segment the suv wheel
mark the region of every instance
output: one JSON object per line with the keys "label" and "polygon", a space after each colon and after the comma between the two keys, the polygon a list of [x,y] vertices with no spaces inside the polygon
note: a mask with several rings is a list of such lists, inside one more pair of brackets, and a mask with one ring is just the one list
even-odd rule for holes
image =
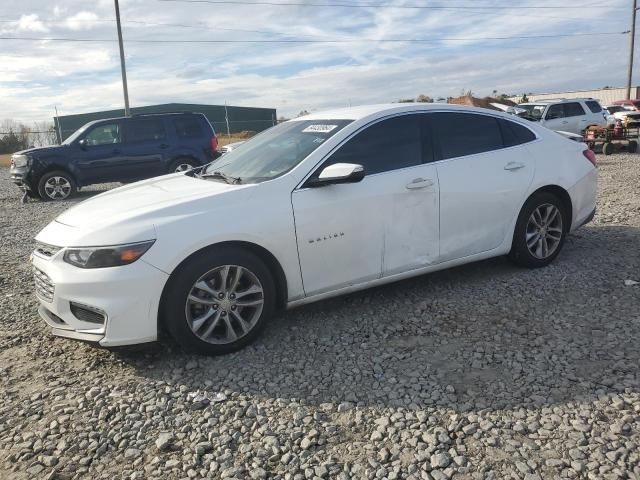
{"label": "suv wheel", "polygon": [[43,200],[54,200],[52,201],[64,200],[74,195],[77,190],[77,186],[72,176],[66,172],[62,171],[52,171],[43,175],[38,183],[38,193]]}
{"label": "suv wheel", "polygon": [[187,158],[181,158],[176,160],[170,165],[169,169],[169,173],[175,173],[187,171],[198,166],[199,166],[194,160]]}
{"label": "suv wheel", "polygon": [[262,260],[250,252],[238,248],[224,247],[206,250],[192,257],[173,274],[165,291],[163,314],[163,322],[174,339],[186,350],[207,355],[225,354],[242,348],[254,339],[274,311],[275,303],[275,286],[272,275]]}
{"label": "suv wheel", "polygon": [[508,258],[518,265],[531,268],[543,267],[552,262],[559,253],[563,245],[570,220],[567,216],[565,207],[556,196],[548,192],[539,192],[526,201],[520,213],[515,228],[511,251]]}

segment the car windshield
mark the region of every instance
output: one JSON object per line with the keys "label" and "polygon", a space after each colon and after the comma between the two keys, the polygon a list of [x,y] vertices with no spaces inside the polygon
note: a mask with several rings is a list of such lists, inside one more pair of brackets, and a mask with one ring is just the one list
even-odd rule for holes
{"label": "car windshield", "polygon": [[534,121],[538,121],[542,118],[546,105],[542,104],[521,104],[516,106],[518,108],[526,110],[517,114],[519,116],[526,119]]}
{"label": "car windshield", "polygon": [[72,134],[66,139],[61,143],[64,145],[68,145],[72,144],[75,140],[85,132],[89,126],[89,124],[85,124],[85,125],[81,127]]}
{"label": "car windshield", "polygon": [[208,166],[200,178],[209,178],[236,183],[256,183],[272,179],[282,175],[292,169],[327,140],[351,122],[353,120],[326,120],[289,121],[270,128],[235,148]]}
{"label": "car windshield", "polygon": [[611,114],[625,111],[625,108],[621,106],[610,106],[606,108],[609,113]]}

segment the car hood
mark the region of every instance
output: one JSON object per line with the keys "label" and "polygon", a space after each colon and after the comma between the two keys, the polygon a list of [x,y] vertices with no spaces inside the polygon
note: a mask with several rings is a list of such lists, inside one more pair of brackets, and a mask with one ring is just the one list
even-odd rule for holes
{"label": "car hood", "polygon": [[42,154],[50,153],[54,152],[59,151],[67,147],[66,145],[52,145],[50,146],[29,148],[15,153],[16,154],[27,154],[36,156]]}
{"label": "car hood", "polygon": [[60,246],[72,246],[107,245],[146,240],[155,238],[155,224],[166,221],[170,216],[174,218],[198,214],[204,210],[223,206],[225,202],[235,202],[251,190],[252,185],[230,185],[219,181],[199,179],[180,173],[150,179],[114,189],[89,199],[71,208],[60,215],[38,235],[37,240]]}

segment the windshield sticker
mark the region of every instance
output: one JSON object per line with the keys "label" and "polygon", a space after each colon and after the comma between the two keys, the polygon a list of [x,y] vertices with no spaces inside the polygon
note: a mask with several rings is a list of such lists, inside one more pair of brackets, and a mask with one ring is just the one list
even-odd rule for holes
{"label": "windshield sticker", "polygon": [[307,126],[304,130],[301,131],[304,133],[328,133],[338,127],[337,125],[328,125],[319,124],[315,125],[311,125]]}
{"label": "windshield sticker", "polygon": [[320,137],[316,137],[315,139],[314,137],[313,143],[319,144],[324,142],[325,140],[324,138]]}

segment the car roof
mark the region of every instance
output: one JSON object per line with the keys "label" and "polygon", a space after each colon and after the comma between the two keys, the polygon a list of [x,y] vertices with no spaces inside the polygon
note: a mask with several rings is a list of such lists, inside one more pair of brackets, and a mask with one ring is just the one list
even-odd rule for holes
{"label": "car roof", "polygon": [[107,122],[112,121],[129,119],[162,116],[194,115],[199,116],[204,116],[204,114],[197,112],[159,112],[157,113],[152,113],[134,114],[128,117],[123,116],[117,117],[112,117],[99,119],[88,122],[84,125],[92,125],[103,122]]}
{"label": "car roof", "polygon": [[506,115],[499,111],[472,106],[440,103],[427,103],[413,102],[411,103],[400,103],[384,104],[366,105],[316,112],[291,120],[295,121],[340,119],[349,120],[357,120],[372,116],[378,116],[382,114],[429,111],[435,110],[442,111],[473,111],[481,113],[491,113],[501,116]]}

